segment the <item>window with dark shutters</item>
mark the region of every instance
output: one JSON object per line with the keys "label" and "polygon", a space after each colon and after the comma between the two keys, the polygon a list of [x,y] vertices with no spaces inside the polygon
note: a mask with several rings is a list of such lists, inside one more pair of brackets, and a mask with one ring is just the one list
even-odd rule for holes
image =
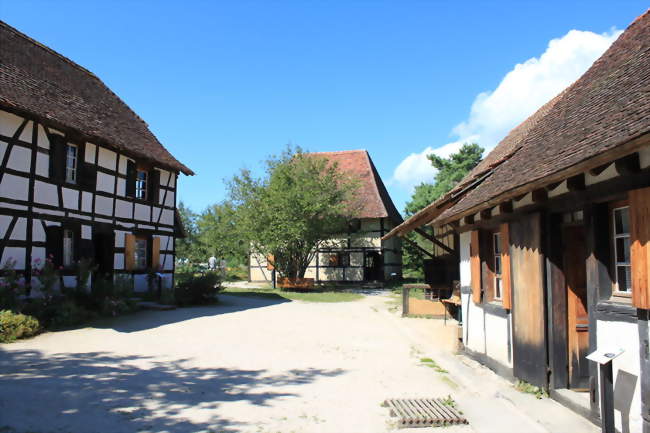
{"label": "window with dark shutters", "polygon": [[127,165],[126,193],[126,196],[130,197],[135,198],[136,186],[136,181],[137,171],[135,162],[128,160]]}
{"label": "window with dark shutters", "polygon": [[63,260],[63,231],[62,227],[58,226],[46,226],[46,251],[47,257],[51,258],[53,262],[56,267],[62,266]]}
{"label": "window with dark shutters", "polygon": [[54,134],[49,136],[50,143],[49,164],[49,177],[56,181],[63,181],[65,178],[66,156],[66,142],[64,137]]}
{"label": "window with dark shutters", "polygon": [[160,171],[156,170],[157,169],[152,169],[149,173],[149,201],[153,204],[158,204],[159,200],[160,180]]}

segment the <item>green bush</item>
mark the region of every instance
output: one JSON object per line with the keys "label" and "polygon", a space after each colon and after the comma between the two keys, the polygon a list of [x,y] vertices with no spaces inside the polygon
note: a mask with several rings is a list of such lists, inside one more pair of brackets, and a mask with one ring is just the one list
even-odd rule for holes
{"label": "green bush", "polygon": [[74,300],[68,299],[64,299],[63,301],[55,303],[53,306],[52,317],[48,324],[48,327],[59,328],[78,325],[97,317],[97,314],[78,304]]}
{"label": "green bush", "polygon": [[207,272],[203,274],[184,273],[176,274],[176,285],[174,295],[176,304],[181,306],[188,305],[200,305],[215,302],[217,293],[221,290],[221,280],[219,274],[215,272]]}
{"label": "green bush", "polygon": [[37,334],[40,330],[40,325],[38,320],[31,316],[15,313],[9,310],[2,310],[0,313],[0,342],[3,343],[11,342],[20,338],[27,338]]}

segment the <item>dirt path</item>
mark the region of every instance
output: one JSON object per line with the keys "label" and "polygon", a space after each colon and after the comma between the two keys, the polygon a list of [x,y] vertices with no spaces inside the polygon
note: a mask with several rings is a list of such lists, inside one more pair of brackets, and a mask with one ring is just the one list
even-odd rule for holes
{"label": "dirt path", "polygon": [[[394,422],[380,403],[387,398],[458,395],[466,401],[467,391],[460,390],[454,374],[442,374],[420,363],[424,348],[416,342],[434,321],[421,321],[413,328],[402,328],[398,319],[386,310],[386,297],[369,296],[360,301],[344,303],[307,303],[248,297],[222,296],[222,305],[165,312],[146,312],[83,329],[45,334],[33,339],[0,347],[0,431],[37,432],[202,432],[256,432],[309,433],[382,432],[395,431]],[[444,428],[448,433],[482,431],[479,424]]]}

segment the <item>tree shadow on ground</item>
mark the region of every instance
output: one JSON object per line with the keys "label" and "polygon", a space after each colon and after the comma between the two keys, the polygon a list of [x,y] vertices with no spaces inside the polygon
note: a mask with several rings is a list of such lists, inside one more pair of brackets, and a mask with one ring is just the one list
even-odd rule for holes
{"label": "tree shadow on ground", "polygon": [[162,311],[145,311],[109,319],[101,319],[89,325],[98,328],[107,328],[126,333],[136,332],[155,328],[166,325],[204,317],[227,314],[251,309],[267,307],[291,301],[280,296],[246,297],[241,298],[220,294],[218,303],[203,306],[179,308],[174,310]]}
{"label": "tree shadow on ground", "polygon": [[243,401],[258,406],[267,406],[274,400],[298,395],[294,393],[274,391],[278,386],[305,385],[324,377],[332,377],[342,374],[345,370],[295,369],[279,374],[270,374],[265,370],[250,370],[223,368],[205,368],[189,367],[186,360],[163,362],[140,356],[118,356],[105,352],[64,354],[47,356],[36,350],[4,351],[0,348],[0,432],[103,432],[235,432],[242,423],[235,419],[227,419],[218,415],[218,408],[226,402]]}

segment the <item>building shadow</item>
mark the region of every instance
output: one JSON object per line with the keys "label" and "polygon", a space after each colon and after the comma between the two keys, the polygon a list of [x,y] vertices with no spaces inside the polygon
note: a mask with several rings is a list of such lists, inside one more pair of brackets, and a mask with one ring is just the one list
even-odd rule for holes
{"label": "building shadow", "polygon": [[50,432],[134,432],[139,431],[164,432],[237,432],[243,421],[218,416],[218,409],[224,403],[236,401],[247,402],[256,406],[268,406],[272,400],[298,395],[294,393],[276,391],[274,387],[304,385],[326,377],[333,377],[344,373],[342,369],[297,369],[271,374],[264,370],[251,370],[232,368],[206,368],[188,367],[185,359],[166,362],[141,356],[121,356],[105,352],[46,355],[36,350],[15,350],[5,351],[0,348],[0,431],[10,433],[27,431]]}
{"label": "building shadow", "polygon": [[637,376],[619,369],[617,373],[614,388],[614,409],[619,411],[621,415],[621,433],[630,433],[630,412],[638,378]]}
{"label": "building shadow", "polygon": [[237,296],[218,294],[218,303],[202,306],[178,308],[174,310],[160,311],[143,311],[128,315],[94,321],[90,326],[98,328],[108,328],[127,333],[137,332],[175,323],[201,318],[234,313],[251,309],[268,307],[290,301],[278,295],[268,296]]}

